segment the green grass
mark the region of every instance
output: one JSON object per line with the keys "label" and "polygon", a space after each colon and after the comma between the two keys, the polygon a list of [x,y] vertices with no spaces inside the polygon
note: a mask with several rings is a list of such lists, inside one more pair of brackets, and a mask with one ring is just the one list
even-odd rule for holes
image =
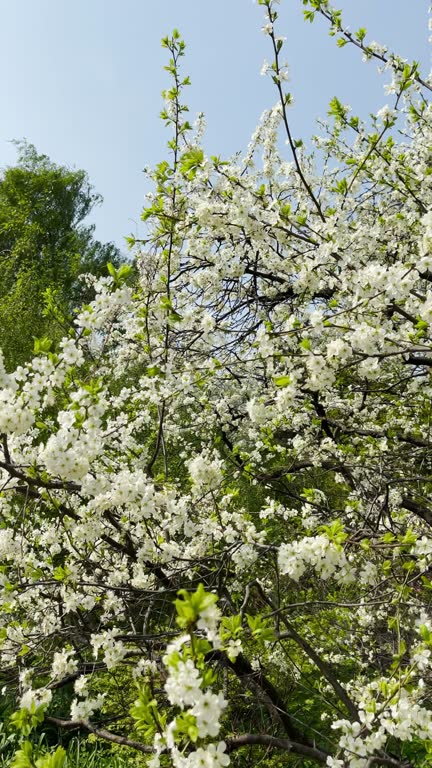
{"label": "green grass", "polygon": [[91,744],[74,738],[70,743],[67,750],[67,761],[64,768],[130,768],[139,765],[139,756],[135,754],[131,754],[117,753],[109,749],[105,745]]}
{"label": "green grass", "polygon": [[[93,743],[74,737],[67,746],[67,757],[64,768],[136,768],[141,765],[145,767],[145,760],[137,753],[126,753],[124,749],[116,747],[111,748],[105,744],[97,742]],[[19,746],[18,736],[7,731],[4,724],[0,722],[0,768],[9,768],[15,751]],[[43,733],[37,742],[37,746],[43,754],[46,750],[46,740]]]}

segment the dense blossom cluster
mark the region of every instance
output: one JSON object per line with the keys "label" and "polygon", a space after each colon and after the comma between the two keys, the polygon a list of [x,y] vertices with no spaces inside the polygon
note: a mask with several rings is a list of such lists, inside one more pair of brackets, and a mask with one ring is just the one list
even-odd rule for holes
{"label": "dense blossom cluster", "polygon": [[[163,162],[151,174],[156,186],[144,212],[149,237],[137,247],[138,282],[131,288],[128,269],[93,282],[97,297],[77,315],[69,334],[55,351],[40,343],[35,359],[9,374],[0,360],[0,672],[5,689],[21,709],[14,718],[21,725],[43,716],[61,728],[79,727],[106,739],[105,722],[121,721],[121,732],[107,732],[110,739],[144,752],[153,768],[169,759],[176,768],[219,768],[240,760],[246,746],[259,764],[271,748],[332,768],[424,765],[432,736],[432,618],[430,607],[432,552],[431,326],[432,316],[432,108],[423,96],[431,86],[412,65],[348,30],[326,0],[309,0],[306,13],[323,15],[343,43],[357,45],[367,59],[377,58],[390,78],[387,103],[369,125],[335,99],[330,106],[331,120],[315,140],[317,158],[292,138],[283,86],[288,70],[278,59],[284,42],[277,34],[277,2],[259,0],[265,11],[263,31],[273,47],[273,63],[264,65],[280,96],[276,107],[265,112],[245,154],[228,161],[206,156],[200,146],[202,117],[194,134],[184,117],[179,60],[185,48],[177,33],[166,39],[173,82],[162,117],[174,130],[171,163]],[[110,683],[118,673],[122,681],[121,715]],[[281,156],[279,136],[283,130],[290,154]]]}
{"label": "dense blossom cluster", "polygon": [[299,581],[309,565],[313,566],[321,578],[325,580],[333,576],[338,580],[348,584],[356,579],[355,570],[350,564],[342,548],[330,541],[328,537],[323,536],[308,537],[280,546],[278,556],[281,573],[286,574],[295,581]]}

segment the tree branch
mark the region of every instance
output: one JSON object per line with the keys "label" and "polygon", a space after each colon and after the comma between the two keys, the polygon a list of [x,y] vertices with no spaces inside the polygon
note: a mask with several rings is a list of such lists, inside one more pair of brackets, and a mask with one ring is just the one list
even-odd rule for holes
{"label": "tree branch", "polygon": [[127,746],[145,754],[150,754],[154,753],[154,748],[118,734],[113,733],[103,728],[98,728],[83,720],[76,721],[74,720],[66,720],[51,716],[46,716],[45,720],[50,723],[66,730],[79,729],[85,730],[106,741],[121,745]]}
{"label": "tree branch", "polygon": [[244,735],[226,739],[227,751],[229,753],[246,746],[259,745],[270,748],[274,748],[298,754],[321,763],[325,763],[329,753],[323,751],[317,747],[309,746],[287,739],[283,739],[265,734],[242,734]]}

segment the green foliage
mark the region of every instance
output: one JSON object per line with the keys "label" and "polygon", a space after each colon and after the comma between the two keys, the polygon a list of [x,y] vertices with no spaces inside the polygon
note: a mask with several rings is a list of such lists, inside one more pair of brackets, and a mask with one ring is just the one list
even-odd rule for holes
{"label": "green foliage", "polygon": [[32,731],[44,720],[44,714],[46,707],[44,706],[36,707],[33,701],[29,709],[23,708],[12,714],[10,720],[11,724],[14,728],[25,736],[29,736]]}
{"label": "green foliage", "polygon": [[71,310],[78,304],[91,298],[89,291],[79,279],[80,274],[91,272],[97,275],[106,274],[106,261],[118,264],[119,254],[114,244],[103,245],[93,238],[94,226],[86,226],[83,222],[93,208],[101,202],[101,197],[94,192],[84,171],[56,165],[46,155],[39,155],[33,145],[18,143],[18,164],[5,170],[0,182],[0,329],[2,348],[8,369],[20,364],[30,357],[33,351],[32,338],[56,337],[61,338],[64,334]]}
{"label": "green foliage", "polygon": [[280,376],[274,378],[274,382],[277,387],[279,387],[283,388],[288,386],[291,382],[291,378],[288,376]]}
{"label": "green foliage", "polygon": [[276,640],[274,629],[270,620],[266,620],[260,615],[247,615],[247,622],[252,634],[253,639],[261,643]]}
{"label": "green foliage", "polygon": [[124,264],[117,269],[115,267],[110,261],[106,264],[109,275],[110,274],[114,281],[114,285],[116,288],[120,286],[131,278],[133,274],[133,269],[132,265]]}
{"label": "green foliage", "polygon": [[135,722],[136,729],[147,739],[151,739],[160,726],[160,717],[157,708],[157,702],[152,693],[148,685],[140,685],[138,697],[135,701],[133,706],[130,710],[130,713]]}
{"label": "green foliage", "polygon": [[189,740],[194,744],[198,739],[198,729],[196,723],[196,719],[192,714],[183,713],[178,715],[176,719],[176,735],[183,736]]}
{"label": "green foliage", "polygon": [[21,748],[17,750],[11,763],[11,768],[31,768],[34,766],[33,759],[33,746],[30,741],[26,741],[22,743]]}
{"label": "green foliage", "polygon": [[193,179],[196,174],[197,169],[202,165],[204,158],[204,154],[202,149],[190,149],[183,154],[181,159],[180,168],[183,174],[185,174],[189,179]]}
{"label": "green foliage", "polygon": [[0,713],[0,717],[5,719],[2,723],[0,720],[0,766],[6,765],[6,761],[9,762],[11,754],[13,754],[18,738],[18,734],[10,728],[7,719],[6,711],[3,708]]}
{"label": "green foliage", "polygon": [[178,592],[180,599],[175,600],[175,605],[177,613],[177,623],[182,628],[191,628],[195,623],[198,618],[199,614],[209,608],[217,602],[218,598],[216,595],[206,592],[203,585],[200,583],[195,593],[189,593],[183,589]]}

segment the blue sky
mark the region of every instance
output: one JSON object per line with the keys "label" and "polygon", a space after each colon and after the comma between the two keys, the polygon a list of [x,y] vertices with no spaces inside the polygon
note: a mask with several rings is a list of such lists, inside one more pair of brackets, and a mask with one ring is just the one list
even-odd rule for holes
{"label": "blue sky", "polygon": [[[93,215],[98,238],[105,241],[114,240],[124,250],[125,235],[143,233],[140,215],[148,185],[141,168],[159,162],[166,154],[167,133],[158,117],[162,104],[160,92],[168,83],[168,74],[163,70],[166,54],[160,47],[160,38],[177,26],[188,44],[183,71],[191,76],[192,86],[187,92],[191,115],[203,110],[207,119],[206,149],[212,154],[229,155],[245,147],[262,111],[273,104],[276,96],[270,81],[259,75],[264,57],[270,58],[269,42],[260,31],[264,9],[248,0],[41,0],[0,0],[0,60],[2,103],[0,126],[0,168],[13,163],[17,153],[9,140],[25,138],[57,162],[87,170],[96,190],[104,196],[104,203]],[[287,37],[286,51],[291,71],[290,89],[296,100],[290,115],[295,135],[307,139],[314,133],[316,116],[325,116],[329,99],[336,94],[343,102],[351,104],[356,114],[365,115],[387,102],[374,64],[363,64],[359,52],[347,47],[339,51],[321,21],[311,25],[302,22],[302,0],[281,0],[279,33]],[[365,25],[369,39],[385,43],[405,57],[420,59],[426,72],[430,63],[427,24],[428,0],[340,0],[336,5],[344,10],[345,21],[353,30]]]}

